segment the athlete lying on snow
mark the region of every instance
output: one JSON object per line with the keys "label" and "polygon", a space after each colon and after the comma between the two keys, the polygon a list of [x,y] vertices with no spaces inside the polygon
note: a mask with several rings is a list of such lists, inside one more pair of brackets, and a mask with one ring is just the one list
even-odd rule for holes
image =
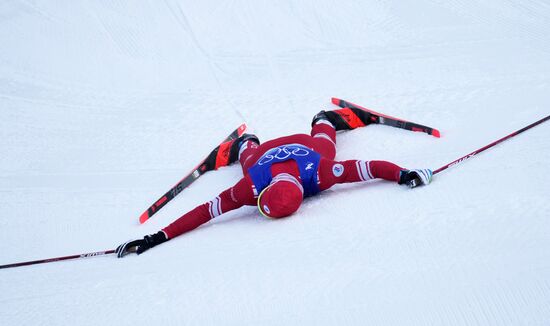
{"label": "athlete lying on snow", "polygon": [[155,246],[191,230],[222,214],[246,205],[257,206],[261,214],[270,218],[279,218],[289,216],[298,210],[304,197],[312,196],[331,187],[336,184],[366,181],[378,178],[414,187],[431,182],[432,171],[428,169],[407,170],[387,161],[370,161],[356,160],[334,161],[336,150],[336,131],[354,129],[371,123],[371,114],[359,109],[345,108],[333,111],[321,111],[313,118],[311,135],[299,134],[274,139],[261,144],[255,135],[245,134],[232,141],[229,164],[239,160],[243,171],[243,178],[230,188],[224,191],[211,201],[198,206],[155,234],[147,235],[142,239],[129,241],[119,246],[116,250],[119,259],[132,252],[139,254]]}

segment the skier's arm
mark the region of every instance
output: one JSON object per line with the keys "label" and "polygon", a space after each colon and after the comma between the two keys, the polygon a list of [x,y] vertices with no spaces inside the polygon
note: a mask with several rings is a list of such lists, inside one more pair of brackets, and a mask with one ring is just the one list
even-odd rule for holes
{"label": "skier's arm", "polygon": [[245,177],[232,187],[222,192],[219,196],[208,202],[198,206],[192,210],[186,213],[172,223],[153,235],[146,236],[142,239],[135,240],[127,242],[119,246],[116,251],[120,258],[131,252],[135,252],[139,254],[155,246],[194,229],[220,215],[248,204],[253,204],[254,200],[250,178]]}
{"label": "skier's arm", "polygon": [[208,202],[198,206],[185,214],[169,225],[161,230],[171,239],[192,230],[218,216],[222,214],[241,207],[253,201],[253,194],[250,185],[250,180],[247,178],[242,178],[239,182],[232,187],[225,190],[220,195]]}
{"label": "skier's arm", "polygon": [[399,182],[400,172],[404,169],[391,162],[375,160],[368,161],[360,160],[335,161],[322,158],[320,163],[319,174],[320,185],[321,190],[325,190],[338,183],[347,183],[367,181],[372,179],[379,178],[390,181]]}

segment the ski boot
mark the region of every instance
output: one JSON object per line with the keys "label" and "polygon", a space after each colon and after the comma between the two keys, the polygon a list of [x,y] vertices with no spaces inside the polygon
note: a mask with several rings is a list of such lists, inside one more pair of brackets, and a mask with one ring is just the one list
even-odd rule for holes
{"label": "ski boot", "polygon": [[223,166],[227,166],[237,161],[239,157],[239,152],[242,145],[247,141],[251,141],[259,145],[260,141],[256,135],[244,133],[244,134],[237,138],[228,141],[219,145],[208,157],[205,163],[212,169],[216,170]]}
{"label": "ski boot", "polygon": [[246,143],[247,141],[251,141],[257,144],[258,145],[260,145],[260,142],[257,136],[253,134],[250,134],[244,133],[231,144],[229,164],[236,162],[239,158],[240,153],[242,145]]}
{"label": "ski boot", "polygon": [[330,111],[321,111],[313,117],[312,122],[312,126],[316,123],[321,120],[327,120],[334,126],[336,131],[343,130],[350,130],[368,125],[372,123],[377,123],[379,117],[375,115],[360,109],[354,108],[343,108],[338,110]]}
{"label": "ski boot", "polygon": [[414,188],[421,185],[427,185],[432,181],[433,172],[429,169],[415,169],[411,170],[402,170],[400,173],[399,184],[405,184],[411,188]]}

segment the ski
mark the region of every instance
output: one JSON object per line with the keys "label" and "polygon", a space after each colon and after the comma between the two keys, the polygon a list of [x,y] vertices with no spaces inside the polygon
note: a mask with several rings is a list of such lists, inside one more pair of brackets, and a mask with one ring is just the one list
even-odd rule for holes
{"label": "ski", "polygon": [[[202,175],[208,171],[217,170],[219,167],[227,165],[222,161],[224,157],[228,158],[230,147],[230,142],[235,139],[241,136],[247,128],[246,124],[243,123],[221,142],[222,143],[212,150],[208,156],[204,159],[188,174],[146,210],[141,215],[139,219],[141,225],[150,218],[170,201]],[[218,153],[224,153],[227,155],[218,155]]]}
{"label": "ski", "polygon": [[413,131],[418,132],[423,132],[438,138],[441,136],[439,130],[395,117],[390,116],[380,113],[374,111],[350,102],[337,98],[332,97],[332,103],[339,106],[343,108],[354,108],[363,110],[372,114],[372,122],[380,124]]}

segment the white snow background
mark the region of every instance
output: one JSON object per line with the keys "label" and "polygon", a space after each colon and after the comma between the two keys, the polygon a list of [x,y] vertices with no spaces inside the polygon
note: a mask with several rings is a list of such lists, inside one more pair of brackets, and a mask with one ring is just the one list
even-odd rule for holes
{"label": "white snow background", "polygon": [[[241,178],[238,165],[204,175],[144,225],[138,223],[139,214],[179,180],[239,123],[246,122],[264,140],[293,133],[308,132],[312,116],[322,109],[333,109],[332,95],[442,130],[442,139],[385,126],[371,126],[338,135],[338,159],[386,159],[410,168],[427,167],[434,169],[550,114],[550,7],[546,1],[497,0],[269,1],[71,1],[3,0],[0,9],[0,264],[110,249],[127,240],[155,232],[197,205],[209,200]],[[253,207],[242,208],[143,254],[120,259],[110,256],[0,270],[0,325],[550,325],[550,124],[546,122],[436,176],[430,186],[412,190],[388,182],[342,185],[305,201],[297,215],[279,221],[262,218]]]}

